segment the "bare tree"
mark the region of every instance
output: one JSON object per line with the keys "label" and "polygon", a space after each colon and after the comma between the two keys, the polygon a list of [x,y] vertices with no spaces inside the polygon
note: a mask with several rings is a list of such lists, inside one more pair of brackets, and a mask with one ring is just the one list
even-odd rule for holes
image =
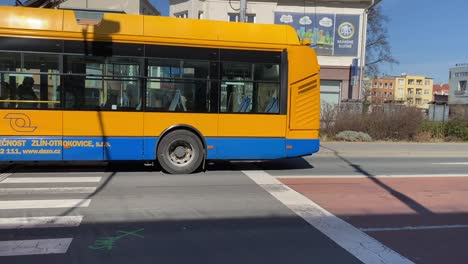
{"label": "bare tree", "polygon": [[366,52],[366,75],[369,77],[377,77],[380,73],[380,67],[383,63],[398,64],[398,61],[392,56],[391,49],[388,32],[386,27],[386,23],[390,20],[383,12],[381,5],[377,5],[369,10],[368,17],[367,35]]}

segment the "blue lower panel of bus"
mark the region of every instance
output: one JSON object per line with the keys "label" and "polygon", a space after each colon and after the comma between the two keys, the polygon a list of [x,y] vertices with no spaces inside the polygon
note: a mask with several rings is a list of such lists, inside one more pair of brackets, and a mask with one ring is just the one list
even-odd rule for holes
{"label": "blue lower panel of bus", "polygon": [[143,138],[139,137],[85,137],[87,138],[79,137],[65,137],[63,140],[64,144],[63,149],[63,160],[143,160]]}
{"label": "blue lower panel of bus", "polygon": [[319,151],[320,146],[320,142],[319,139],[286,139],[286,157],[293,157],[310,155]]}
{"label": "blue lower panel of bus", "polygon": [[143,160],[143,141],[143,137],[63,137],[27,137],[2,137],[0,140],[0,161],[38,161],[47,160],[51,161],[68,160]]}
{"label": "blue lower panel of bus", "polygon": [[62,137],[2,137],[0,140],[0,161],[57,161],[62,160]]}
{"label": "blue lower panel of bus", "polygon": [[[274,138],[206,138],[207,144],[215,146],[215,151],[208,152],[208,159],[271,159],[287,157],[291,157],[309,155],[318,151],[320,143],[318,139],[296,139]],[[290,146],[290,148],[286,148],[286,146]]]}
{"label": "blue lower panel of bus", "polygon": [[[39,161],[46,160],[53,161],[66,160],[70,161],[77,160],[153,160],[156,156],[157,137],[63,137],[9,137],[1,137],[0,142],[0,161]],[[319,147],[319,140],[303,139],[268,138],[230,138],[213,137],[205,139],[207,144],[213,148],[208,148],[207,159],[270,159],[308,155],[318,151]]]}

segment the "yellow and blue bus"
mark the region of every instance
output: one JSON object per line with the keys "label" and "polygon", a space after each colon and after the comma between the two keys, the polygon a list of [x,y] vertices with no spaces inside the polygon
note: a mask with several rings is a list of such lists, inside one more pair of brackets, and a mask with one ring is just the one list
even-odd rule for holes
{"label": "yellow and blue bus", "polygon": [[84,25],[77,16],[77,11],[12,7],[0,7],[0,146],[0,161],[105,161],[128,160],[158,161],[168,173],[191,173],[207,160],[265,160],[309,155],[319,150],[319,67],[314,49],[302,44],[292,26],[266,25],[109,13],[104,13],[99,25]]}

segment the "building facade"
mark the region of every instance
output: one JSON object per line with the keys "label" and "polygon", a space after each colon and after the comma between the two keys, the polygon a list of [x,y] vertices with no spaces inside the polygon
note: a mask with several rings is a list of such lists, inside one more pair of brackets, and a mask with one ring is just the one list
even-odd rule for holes
{"label": "building facade", "polygon": [[396,79],[395,77],[384,77],[380,78],[376,78],[371,80],[371,82],[372,88],[370,89],[371,99],[371,103],[375,105],[377,105],[394,102],[395,87]]}
{"label": "building facade", "polygon": [[[294,27],[301,39],[310,39],[312,46],[316,51],[321,68],[321,99],[323,103],[336,104],[342,101],[361,99],[362,95],[360,91],[358,78],[359,71],[353,70],[353,62],[359,61],[356,66],[364,64],[367,16],[365,10],[380,1],[364,0],[331,0],[311,1],[289,0],[261,0],[253,1],[247,0],[246,18],[247,22],[267,24],[286,24]],[[170,15],[183,18],[204,19],[227,21],[235,22],[239,21],[240,4],[238,0],[170,0]]]}
{"label": "building facade", "polygon": [[434,84],[433,89],[433,102],[435,103],[439,103],[439,104],[443,103],[447,104],[448,102],[448,95],[450,90],[448,84]]}
{"label": "building facade", "polygon": [[102,1],[80,0],[68,0],[58,5],[58,8],[88,9],[99,9],[121,11],[130,14],[155,15],[160,15],[160,12],[147,0],[124,0]]}
{"label": "building facade", "polygon": [[463,64],[457,64],[454,68],[450,68],[449,79],[449,84],[451,88],[449,92],[449,103],[454,105],[459,104],[468,105],[468,63]]}
{"label": "building facade", "polygon": [[449,84],[451,88],[449,91],[448,102],[450,109],[450,114],[452,117],[457,116],[465,118],[468,118],[468,63],[464,63],[460,64],[457,64],[449,70]]}
{"label": "building facade", "polygon": [[433,99],[433,79],[424,76],[416,75],[402,75],[395,78],[395,94],[394,98],[395,102],[401,102],[406,105],[413,106],[424,109],[429,109],[429,104]]}
{"label": "building facade", "polygon": [[436,95],[444,95],[448,96],[450,90],[449,86],[450,88],[449,84],[434,84],[433,89],[433,94]]}

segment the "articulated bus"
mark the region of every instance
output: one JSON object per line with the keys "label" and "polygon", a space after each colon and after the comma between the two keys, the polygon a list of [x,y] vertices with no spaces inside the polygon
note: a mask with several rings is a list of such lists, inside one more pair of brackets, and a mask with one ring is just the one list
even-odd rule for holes
{"label": "articulated bus", "polygon": [[100,22],[86,24],[90,16],[79,17],[84,11],[43,9],[0,6],[0,161],[14,162],[25,161],[110,161],[126,160],[157,161],[168,173],[190,173],[200,168],[208,160],[265,160],[309,155],[319,150],[319,67],[314,50],[300,41],[293,27],[277,25],[266,25],[109,13],[103,13]]}

